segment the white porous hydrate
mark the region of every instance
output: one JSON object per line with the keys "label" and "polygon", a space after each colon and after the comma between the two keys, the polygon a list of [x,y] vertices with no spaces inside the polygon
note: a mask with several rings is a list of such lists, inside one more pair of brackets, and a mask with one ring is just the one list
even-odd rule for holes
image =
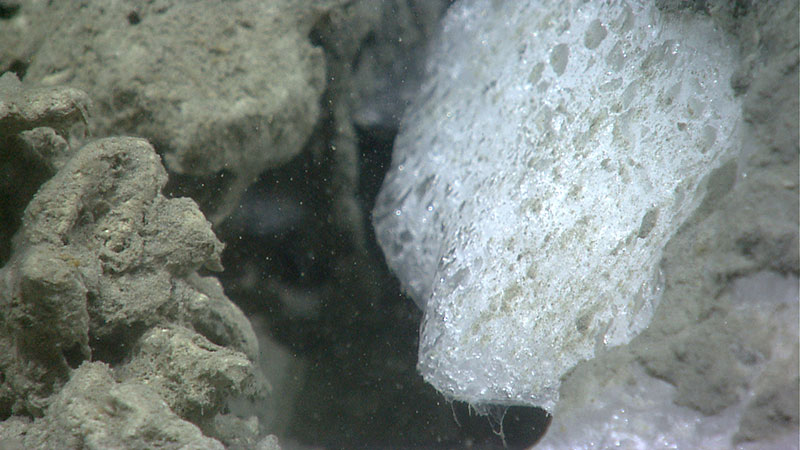
{"label": "white porous hydrate", "polygon": [[659,264],[665,243],[696,207],[705,190],[701,181],[738,151],[735,133],[741,110],[729,84],[736,57],[725,36],[702,14],[660,12],[649,2],[516,1],[461,0],[450,9],[429,62],[427,80],[408,112],[395,145],[392,164],[374,210],[375,231],[391,268],[424,311],[417,367],[427,381],[448,397],[473,403],[537,405],[552,412],[558,397],[559,379],[580,360],[592,358],[600,348],[625,344],[649,324],[660,297]]}

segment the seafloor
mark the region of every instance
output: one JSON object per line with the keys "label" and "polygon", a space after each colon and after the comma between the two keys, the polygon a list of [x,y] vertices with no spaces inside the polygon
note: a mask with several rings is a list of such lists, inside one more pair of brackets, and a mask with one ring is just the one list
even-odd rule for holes
{"label": "seafloor", "polygon": [[[416,374],[418,327],[422,313],[400,291],[376,246],[369,218],[404,110],[422,76],[425,49],[449,3],[445,0],[300,0],[55,2],[0,0],[0,421],[0,448],[212,448],[488,448],[529,446],[541,436],[551,419],[536,408],[515,407],[491,419],[473,416],[468,406],[449,402]],[[714,172],[703,204],[664,249],[665,294],[652,325],[633,342],[576,367],[563,381],[560,401],[542,446],[571,449],[597,438],[609,421],[629,427],[630,444],[641,430],[683,423],[729,438],[721,448],[797,448],[798,426],[798,122],[798,4],[786,0],[773,2],[721,1],[657,2],[667,12],[707,15],[739,42],[740,64],[730,82],[742,100],[746,150],[735,169]]]}

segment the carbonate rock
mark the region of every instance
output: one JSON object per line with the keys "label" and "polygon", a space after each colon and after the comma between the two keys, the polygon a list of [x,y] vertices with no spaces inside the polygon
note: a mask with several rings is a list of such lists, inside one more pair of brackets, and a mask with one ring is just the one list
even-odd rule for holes
{"label": "carbonate rock", "polygon": [[408,111],[395,144],[392,164],[376,203],[374,221],[377,237],[390,266],[423,311],[418,367],[424,378],[447,397],[477,403],[537,405],[552,412],[558,397],[559,379],[581,360],[592,358],[600,349],[627,343],[649,324],[660,297],[659,263],[665,244],[717,180],[735,177],[741,107],[730,86],[736,56],[732,40],[700,13],[664,12],[644,1],[613,2],[464,0],[451,7],[429,61],[427,80]]}

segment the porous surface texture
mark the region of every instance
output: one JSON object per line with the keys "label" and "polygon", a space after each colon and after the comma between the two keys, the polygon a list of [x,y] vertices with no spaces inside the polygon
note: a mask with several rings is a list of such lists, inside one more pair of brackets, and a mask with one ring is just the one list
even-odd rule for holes
{"label": "porous surface texture", "polygon": [[234,201],[262,170],[282,164],[300,152],[319,116],[319,99],[325,87],[325,64],[322,51],[311,44],[307,36],[315,19],[335,1],[298,2],[293,0],[216,2],[159,0],[155,2],[127,0],[104,3],[59,2],[48,5],[27,5],[13,22],[32,36],[42,35],[41,43],[29,52],[25,80],[33,83],[65,84],[85,90],[95,102],[98,112],[92,115],[95,135],[131,134],[149,139],[157,149],[171,172],[208,177],[227,171],[233,184],[230,195],[212,206],[216,209]]}
{"label": "porous surface texture", "polygon": [[540,446],[550,449],[569,449],[628,446],[632,448],[674,447],[679,448],[797,449],[800,441],[800,383],[798,325],[798,275],[800,271],[798,201],[799,164],[798,125],[800,117],[798,71],[798,4],[792,1],[753,3],[748,9],[714,8],[706,11],[719,26],[737,34],[741,55],[732,83],[742,100],[745,123],[742,134],[743,150],[736,177],[717,177],[716,187],[665,248],[663,265],[665,277],[664,297],[649,328],[627,346],[604,353],[592,361],[579,364],[564,382],[551,429]]}
{"label": "porous surface texture", "polygon": [[559,380],[580,361],[591,358],[599,351],[628,342],[649,324],[661,295],[660,261],[665,244],[713,186],[712,170],[723,176],[737,171],[732,158],[740,153],[739,128],[742,110],[729,81],[736,67],[736,41],[702,14],[662,11],[647,2],[622,2],[611,5],[579,2],[497,2],[463,0],[448,11],[440,40],[433,51],[427,80],[407,115],[397,140],[391,168],[373,212],[376,233],[390,266],[425,312],[422,325],[418,367],[424,378],[448,397],[478,403],[537,405],[552,411],[557,400]]}
{"label": "porous surface texture", "polygon": [[[223,246],[194,202],[184,198],[166,199],[161,192],[168,176],[152,146],[141,138],[104,138],[71,149],[61,133],[84,118],[78,111],[86,95],[71,89],[30,90],[17,86],[16,95],[0,101],[6,110],[0,135],[4,142],[18,142],[30,130],[54,124],[53,134],[71,156],[59,151],[39,154],[55,174],[40,186],[22,214],[22,225],[14,237],[11,256],[0,272],[0,412],[0,448],[223,448],[223,443],[203,433],[214,435],[214,423],[228,398],[235,395],[258,395],[265,385],[254,365],[258,352],[258,342],[247,318],[226,298],[216,279],[198,276],[197,269],[219,270]],[[6,146],[3,151],[10,152],[26,147]],[[255,445],[258,427],[248,436]]]}
{"label": "porous surface texture", "polygon": [[[710,448],[773,449],[798,448],[800,417],[798,391],[798,275],[800,268],[798,249],[798,55],[798,9],[795,1],[763,3],[711,2],[657,2],[660,13],[709,22],[720,32],[728,33],[737,59],[720,83],[732,88],[742,121],[734,138],[741,147],[735,158],[706,173],[697,189],[697,208],[679,225],[663,248],[660,266],[663,272],[662,298],[648,327],[627,345],[602,349],[590,360],[580,362],[563,377],[551,427],[537,448],[559,449],[622,448]],[[508,267],[482,269],[483,281]]]}
{"label": "porous surface texture", "polygon": [[73,373],[71,379],[53,399],[44,418],[33,421],[23,418],[12,418],[0,424],[0,443],[7,449],[28,449],[61,448],[68,449],[149,448],[221,450],[225,448],[219,441],[205,436],[197,426],[183,420],[171,411],[158,394],[146,384],[139,382],[116,382],[109,367],[105,363],[85,363]]}

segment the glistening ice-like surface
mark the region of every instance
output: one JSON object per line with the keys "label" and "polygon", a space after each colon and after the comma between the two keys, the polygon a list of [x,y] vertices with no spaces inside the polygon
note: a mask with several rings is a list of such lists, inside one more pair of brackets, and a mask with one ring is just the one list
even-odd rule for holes
{"label": "glistening ice-like surface", "polygon": [[553,410],[560,378],[581,359],[591,358],[599,348],[626,343],[648,325],[659,298],[658,264],[664,244],[698,204],[704,178],[732,154],[740,108],[728,84],[735,58],[724,37],[704,16],[662,13],[645,2],[495,1],[464,0],[451,7],[429,64],[429,77],[407,115],[395,146],[392,165],[377,202],[373,222],[389,264],[424,311],[418,366],[424,378],[447,396],[469,402],[537,405]]}
{"label": "glistening ice-like surface", "polygon": [[798,318],[798,278],[765,271],[738,278],[732,285],[733,309],[730,313],[731,325],[747,323],[757,330],[770,330],[764,342],[745,331],[738,331],[737,348],[750,348],[756,340],[768,350],[751,361],[753,378],[742,384],[739,400],[716,414],[706,415],[694,409],[675,404],[676,388],[668,383],[650,376],[638,365],[630,366],[624,382],[597,380],[601,385],[590,391],[590,398],[579,407],[574,404],[565,410],[560,407],[546,436],[536,446],[536,450],[590,450],[615,448],[635,450],[670,449],[796,450],[798,446],[797,428],[786,418],[778,422],[789,430],[778,427],[767,428],[769,439],[752,442],[737,435],[750,426],[752,414],[765,415],[764,411],[753,406],[766,403],[782,403],[772,395],[786,396],[785,403],[796,402],[797,391],[766,394],[775,386],[769,379],[780,373],[787,386],[793,385],[790,367],[797,367]]}

